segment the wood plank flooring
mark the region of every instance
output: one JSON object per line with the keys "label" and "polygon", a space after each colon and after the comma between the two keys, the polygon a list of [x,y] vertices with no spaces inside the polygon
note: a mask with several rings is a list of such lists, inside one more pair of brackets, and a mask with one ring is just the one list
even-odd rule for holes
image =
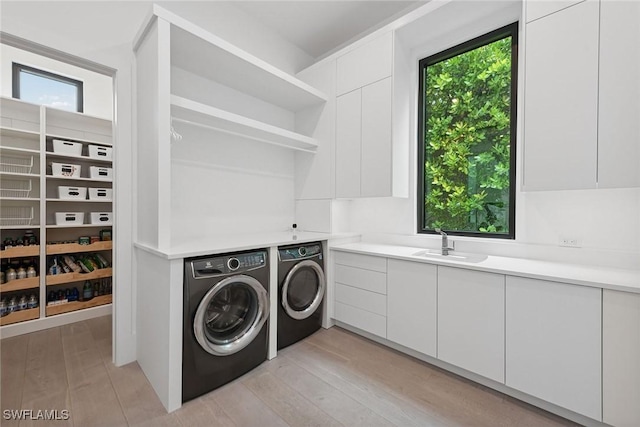
{"label": "wood plank flooring", "polygon": [[188,403],[172,414],[167,414],[136,362],[117,369],[111,362],[111,315],[30,334],[6,339],[0,341],[1,363],[0,409],[69,410],[71,418],[65,421],[0,420],[1,426],[182,426],[258,426],[262,427],[295,426],[533,426],[538,427],[571,426],[575,424],[338,328],[320,331],[303,341],[280,351],[277,358],[267,362],[235,381]]}

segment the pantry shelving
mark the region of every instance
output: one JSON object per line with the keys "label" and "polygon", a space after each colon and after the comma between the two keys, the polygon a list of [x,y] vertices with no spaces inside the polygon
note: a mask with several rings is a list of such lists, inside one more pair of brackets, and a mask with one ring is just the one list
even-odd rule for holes
{"label": "pantry shelving", "polygon": [[[3,211],[3,220],[0,226],[4,238],[13,239],[16,246],[3,248],[0,253],[4,271],[10,263],[22,266],[33,265],[37,272],[35,277],[16,278],[0,285],[3,315],[0,319],[0,325],[19,329],[22,333],[41,328],[40,324],[49,316],[110,304],[112,299],[110,294],[96,296],[88,301],[76,301],[60,304],[57,300],[72,288],[80,294],[85,281],[108,286],[109,292],[112,288],[113,243],[110,239],[113,228],[113,158],[112,122],[106,119],[32,104],[3,96],[0,100],[0,155],[0,199]],[[51,265],[67,256],[85,257],[88,252],[101,255],[109,266],[86,273],[66,273],[54,275],[47,274]],[[96,224],[56,224],[56,213],[60,212],[84,212],[85,222],[90,222],[91,214],[109,213],[109,222]],[[101,192],[101,199],[87,198],[61,198],[60,186],[84,186]],[[53,175],[52,163],[78,165],[84,174],[76,177]],[[40,245],[17,246],[28,230],[33,230]],[[79,239],[99,239],[104,232],[108,239],[84,245],[78,244]],[[65,152],[60,150],[61,143],[81,149],[76,152]],[[4,211],[12,207],[17,213],[5,220]],[[29,213],[24,223],[18,222],[23,220],[20,209]],[[24,297],[31,299],[30,305],[24,310]],[[108,169],[108,178],[95,177]],[[29,321],[37,321],[32,330]],[[22,300],[22,304],[15,305],[15,300]],[[13,311],[6,314],[10,305]]]}

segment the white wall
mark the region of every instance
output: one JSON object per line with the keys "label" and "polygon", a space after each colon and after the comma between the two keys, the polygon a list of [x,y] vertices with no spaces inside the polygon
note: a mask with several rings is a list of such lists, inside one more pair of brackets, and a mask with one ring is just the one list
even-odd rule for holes
{"label": "white wall", "polygon": [[0,95],[7,97],[12,97],[12,62],[36,68],[83,82],[83,113],[111,120],[113,116],[113,82],[111,77],[100,74],[26,51],[10,46],[0,44]]}

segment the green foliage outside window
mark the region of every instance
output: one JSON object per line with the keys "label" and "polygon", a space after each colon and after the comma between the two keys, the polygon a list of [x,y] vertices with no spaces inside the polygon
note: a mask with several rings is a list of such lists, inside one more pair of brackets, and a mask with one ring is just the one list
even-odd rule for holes
{"label": "green foliage outside window", "polygon": [[424,152],[424,211],[422,227],[427,230],[441,229],[451,231],[510,235],[511,172],[512,35],[440,61],[422,67],[423,88]]}

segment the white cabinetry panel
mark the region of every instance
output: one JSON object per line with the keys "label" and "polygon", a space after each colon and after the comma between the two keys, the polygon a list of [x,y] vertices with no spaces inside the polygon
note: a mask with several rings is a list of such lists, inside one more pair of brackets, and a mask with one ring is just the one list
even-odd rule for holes
{"label": "white cabinetry panel", "polygon": [[386,273],[387,269],[387,259],[383,257],[372,256],[354,253],[335,251],[334,258],[336,264],[344,265],[354,267]]}
{"label": "white cabinetry panel", "polygon": [[436,354],[437,294],[437,267],[433,265],[415,262],[389,259],[387,277],[387,339],[435,358]]}
{"label": "white cabinetry panel", "polygon": [[525,93],[524,120],[524,189],[529,190],[552,190],[596,188],[598,77],[598,32],[599,6],[597,2],[589,0],[527,24],[526,37]]}
{"label": "white cabinetry panel", "polygon": [[597,420],[601,420],[601,289],[508,276],[506,287],[506,385],[513,388]]}
{"label": "white cabinetry panel", "polygon": [[393,34],[390,32],[374,40],[345,54],[337,59],[337,94],[340,95],[372,83],[392,75],[392,68],[393,46],[392,44]]}
{"label": "white cabinetry panel", "polygon": [[362,93],[360,89],[337,98],[336,129],[336,198],[351,198],[360,196],[361,156],[362,106]]}
{"label": "white cabinetry panel", "polygon": [[598,144],[598,188],[631,187],[640,186],[640,15],[640,1],[602,1],[600,12],[600,48],[599,91]]}
{"label": "white cabinetry panel", "polygon": [[357,288],[336,283],[335,288],[335,301],[345,304],[380,315],[385,316],[387,315],[387,301],[385,296],[381,294],[364,290]]}
{"label": "white cabinetry panel", "polygon": [[438,266],[438,340],[437,353],[439,359],[504,384],[504,311],[505,279],[503,275]]}
{"label": "white cabinetry panel", "polygon": [[562,0],[558,1],[542,0],[525,0],[526,10],[526,21],[529,22],[559,11],[585,0]]}
{"label": "white cabinetry panel", "polygon": [[334,272],[336,283],[340,283],[381,294],[386,294],[386,274],[374,271],[361,269],[348,266],[340,265],[336,264]]}
{"label": "white cabinetry panel", "polygon": [[603,423],[621,427],[634,427],[640,425],[640,294],[635,294],[613,291],[604,289],[603,295]]}
{"label": "white cabinetry panel", "polygon": [[362,88],[362,96],[361,169],[360,183],[362,197],[375,197],[388,196],[392,194],[392,90],[392,82],[390,77]]}
{"label": "white cabinetry panel", "polygon": [[334,316],[336,320],[340,321],[384,338],[386,337],[386,317],[374,313],[335,301],[335,312]]}

